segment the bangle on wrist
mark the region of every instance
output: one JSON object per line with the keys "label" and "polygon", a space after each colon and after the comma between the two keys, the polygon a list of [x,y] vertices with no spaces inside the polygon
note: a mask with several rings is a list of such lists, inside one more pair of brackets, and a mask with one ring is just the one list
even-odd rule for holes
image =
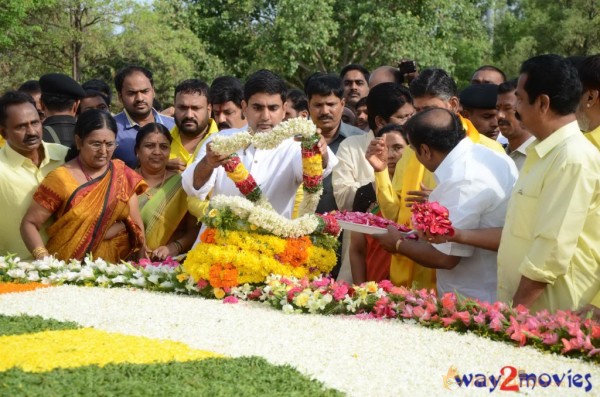
{"label": "bangle on wrist", "polygon": [[399,252],[399,250],[400,246],[403,241],[403,239],[398,239],[395,245],[395,251],[398,252]]}
{"label": "bangle on wrist", "polygon": [[42,259],[47,256],[49,256],[49,252],[48,251],[45,247],[41,246],[42,247],[38,247],[32,250],[32,254],[35,259]]}
{"label": "bangle on wrist", "polygon": [[174,240],[173,243],[175,246],[177,250],[177,255],[181,254],[183,250],[183,246],[182,245],[179,241],[180,240]]}

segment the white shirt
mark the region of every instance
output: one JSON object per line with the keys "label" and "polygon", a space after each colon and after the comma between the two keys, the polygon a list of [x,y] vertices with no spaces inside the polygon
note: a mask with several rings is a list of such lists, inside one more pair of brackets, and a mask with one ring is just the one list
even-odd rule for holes
{"label": "white shirt", "polygon": [[[449,217],[454,227],[461,229],[474,229],[500,227],[504,225],[507,206],[512,190],[518,176],[518,172],[514,163],[508,156],[491,150],[481,145],[474,144],[470,139],[465,138],[451,151],[434,172],[437,186],[430,194],[429,200],[438,202],[449,210]],[[497,276],[497,253],[491,251],[456,243],[434,244],[436,249],[448,255],[462,257],[457,266],[451,270],[437,269],[437,286],[440,296],[447,292],[457,292],[465,296],[491,302],[496,302]]]}
{"label": "white shirt", "polygon": [[507,154],[512,158],[516,165],[519,172],[523,166],[527,156],[526,150],[529,146],[536,138],[532,136],[519,146],[519,147],[512,151],[509,150],[508,145],[506,148]]}
{"label": "white shirt", "polygon": [[371,141],[375,138],[373,132],[369,131],[367,134],[352,136],[348,137],[340,143],[336,155],[339,161],[338,165],[334,168],[332,177],[333,191],[337,206],[341,210],[345,210],[352,211],[353,202],[357,189],[375,180],[374,171],[365,156],[367,148]]}
{"label": "white shirt", "polygon": [[[237,154],[255,180],[264,195],[271,204],[276,212],[286,217],[291,218],[296,192],[302,181],[302,159],[300,142],[296,142],[292,137],[281,143],[277,148],[269,150],[261,150],[251,146],[244,150],[238,150]],[[215,169],[207,182],[199,189],[193,189],[193,178],[195,167],[206,154],[206,144],[212,141],[213,134],[205,143],[198,152],[194,161],[182,174],[182,185],[187,194],[204,200],[211,191],[213,195],[243,196],[232,180],[227,175],[223,167]],[[323,177],[328,176],[338,161],[332,151],[328,148],[329,157],[328,164],[323,173]],[[238,129],[220,130],[219,135],[229,136],[244,130]]]}

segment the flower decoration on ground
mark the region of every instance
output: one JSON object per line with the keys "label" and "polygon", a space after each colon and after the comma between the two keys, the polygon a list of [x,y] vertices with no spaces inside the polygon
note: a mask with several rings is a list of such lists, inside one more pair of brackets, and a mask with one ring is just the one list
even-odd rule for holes
{"label": "flower decoration on ground", "polygon": [[428,233],[432,235],[450,236],[454,235],[454,229],[449,218],[449,210],[437,202],[425,202],[423,203],[415,203],[412,207],[412,223],[417,230]]}
{"label": "flower decoration on ground", "polygon": [[[31,262],[23,262],[18,258],[0,257],[0,282],[27,283],[33,279],[46,285],[73,284],[83,286],[118,287],[132,287],[150,290],[188,294],[220,299],[225,303],[244,301],[262,302],[287,313],[339,314],[356,316],[363,319],[392,319],[415,322],[424,326],[476,334],[494,340],[499,340],[520,346],[529,345],[541,350],[600,363],[600,324],[589,318],[583,318],[570,311],[530,313],[523,305],[513,308],[502,302],[488,303],[458,296],[452,293],[437,297],[434,291],[414,290],[394,286],[389,280],[352,285],[322,276],[312,278],[276,275],[271,274],[256,284],[238,282],[246,276],[228,263],[217,264],[208,275],[209,281],[202,279],[197,282],[179,267],[159,264],[140,265],[131,263],[109,264],[100,259],[65,262],[49,257]],[[293,261],[304,256],[297,252],[289,256]],[[216,230],[214,239],[220,239]],[[288,244],[283,243],[282,253]],[[298,250],[296,241],[294,249]]]}
{"label": "flower decoration on ground", "polygon": [[[336,262],[335,251],[340,230],[335,219],[313,214],[290,220],[273,211],[255,204],[241,197],[215,196],[211,201],[202,223],[207,227],[200,236],[201,242],[189,254],[183,266],[184,271],[197,282],[204,281],[212,288],[231,287],[246,283],[261,283],[272,273],[292,276],[301,278],[307,276],[312,278],[330,271]],[[225,268],[230,276],[223,276]]]}

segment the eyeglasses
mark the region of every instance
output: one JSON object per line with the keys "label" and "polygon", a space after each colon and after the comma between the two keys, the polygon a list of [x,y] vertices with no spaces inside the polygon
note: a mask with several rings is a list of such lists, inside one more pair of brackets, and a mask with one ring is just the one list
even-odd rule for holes
{"label": "eyeglasses", "polygon": [[115,142],[89,142],[87,143],[86,143],[91,149],[95,151],[99,151],[102,147],[105,147],[107,151],[111,151],[117,148],[119,143]]}

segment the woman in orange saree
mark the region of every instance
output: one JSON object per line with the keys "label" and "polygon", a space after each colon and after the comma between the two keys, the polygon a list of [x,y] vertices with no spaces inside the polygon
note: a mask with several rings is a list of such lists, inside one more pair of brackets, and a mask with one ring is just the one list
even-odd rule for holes
{"label": "woman in orange saree", "polygon": [[[119,160],[111,160],[116,144],[117,125],[109,113],[94,109],[81,113],[75,128],[75,138],[77,149],[67,156],[67,163],[49,174],[44,180],[34,195],[33,202],[21,224],[21,233],[25,243],[36,259],[51,254],[62,260],[76,259],[80,260],[89,254],[113,263],[129,258],[135,253],[145,254],[144,231],[136,197],[147,188],[141,177]],[[46,229],[48,240],[45,245],[38,229],[53,216],[55,221]]]}

